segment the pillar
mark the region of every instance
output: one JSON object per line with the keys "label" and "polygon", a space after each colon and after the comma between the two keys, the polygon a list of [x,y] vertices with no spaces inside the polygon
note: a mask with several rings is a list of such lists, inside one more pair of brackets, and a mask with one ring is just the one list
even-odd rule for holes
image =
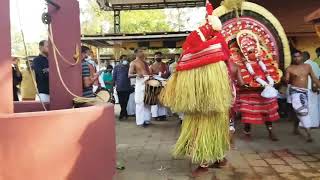
{"label": "pillar", "polygon": [[119,15],[121,15],[119,10],[115,10],[114,13],[114,33],[118,34],[119,33],[121,32],[121,26],[120,22],[121,20],[121,16]]}
{"label": "pillar", "polygon": [[10,23],[10,1],[8,0],[1,0],[0,3],[0,40],[1,38],[0,45],[0,80],[1,84],[0,93],[1,97],[0,104],[0,113],[12,113],[13,111],[13,91],[12,80],[11,57],[11,46]]}
{"label": "pillar", "polygon": [[[76,50],[76,44],[80,48],[81,45],[80,40],[81,33],[80,26],[80,12],[78,0],[52,0],[57,4],[61,6],[59,10],[56,10],[54,6],[49,5],[49,12],[52,16],[52,30],[54,37],[55,43],[58,48],[63,56],[67,58],[71,63],[74,63],[73,55],[75,54]],[[72,102],[73,96],[68,93],[66,89],[62,84],[58,74],[55,61],[53,56],[53,52],[51,48],[49,60],[50,72],[50,109],[52,110],[69,108],[72,107]],[[61,57],[58,56],[59,67],[64,81],[68,88],[74,93],[78,95],[82,95],[82,87],[81,66],[81,62],[74,66],[72,66],[63,61]]]}

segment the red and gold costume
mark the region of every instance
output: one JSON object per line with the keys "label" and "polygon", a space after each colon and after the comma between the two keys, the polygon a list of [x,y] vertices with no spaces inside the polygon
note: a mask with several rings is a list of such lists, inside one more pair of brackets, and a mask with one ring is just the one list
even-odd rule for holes
{"label": "red and gold costume", "polygon": [[[290,63],[283,61],[290,61],[290,54],[288,42],[283,29],[278,21],[272,14],[262,7],[256,4],[242,1],[237,4],[232,0],[225,0],[224,4],[215,10],[215,14],[221,18],[223,26],[222,34],[225,37],[229,47],[231,56],[230,60],[237,64],[241,71],[242,78],[247,87],[246,89],[241,88],[238,92],[238,98],[239,110],[241,113],[243,123],[258,124],[262,124],[266,122],[272,122],[279,119],[278,111],[277,92],[273,87],[275,84],[280,82],[282,75],[281,68]],[[233,10],[241,10],[241,13],[237,15]]]}

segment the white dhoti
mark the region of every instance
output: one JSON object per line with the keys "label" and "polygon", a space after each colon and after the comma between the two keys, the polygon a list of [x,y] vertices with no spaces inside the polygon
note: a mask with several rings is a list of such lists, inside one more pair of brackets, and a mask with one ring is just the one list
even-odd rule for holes
{"label": "white dhoti", "polygon": [[308,104],[310,117],[311,119],[311,127],[319,127],[320,124],[319,120],[320,120],[319,114],[320,116],[319,107],[319,100],[318,93],[315,93],[311,91],[309,93],[309,102]]}
{"label": "white dhoti", "polygon": [[135,98],[135,94],[134,92],[130,94],[127,107],[127,112],[129,116],[135,115],[136,107]]}
{"label": "white dhoti", "polygon": [[135,93],[136,113],[136,124],[138,125],[149,124],[151,120],[151,106],[149,105],[144,104],[145,85],[145,81],[149,78],[138,78],[137,76],[136,80]]}
{"label": "white dhoti", "polygon": [[155,105],[151,106],[151,109],[152,117],[155,118],[163,116],[167,116],[168,112],[168,109],[167,108],[163,106],[158,104],[159,105]]}
{"label": "white dhoti", "polygon": [[178,113],[179,118],[182,120],[184,119],[184,113]]}
{"label": "white dhoti", "polygon": [[[309,98],[309,107],[311,122],[311,127],[319,127],[320,123],[320,111],[319,106],[320,104],[319,99],[320,101],[318,93],[316,93],[312,92],[313,83],[311,78],[309,75],[308,80]],[[305,63],[310,65],[311,66],[314,73],[319,79],[320,75],[320,69],[317,63],[316,63],[312,60],[308,59],[310,60],[305,61]]]}
{"label": "white dhoti", "polygon": [[300,121],[300,126],[301,126],[308,129],[312,127],[312,122],[311,117],[309,111],[309,89],[299,88],[291,86],[289,92],[290,90],[290,96],[293,108],[296,113],[297,116]]}

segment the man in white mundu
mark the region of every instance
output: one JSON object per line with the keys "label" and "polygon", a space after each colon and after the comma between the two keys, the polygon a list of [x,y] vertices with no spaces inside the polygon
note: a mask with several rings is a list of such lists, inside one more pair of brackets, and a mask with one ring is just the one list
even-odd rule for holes
{"label": "man in white mundu", "polygon": [[[167,79],[170,75],[170,73],[168,65],[163,62],[162,63],[163,54],[160,52],[156,52],[154,56],[155,62],[151,65],[150,70],[151,70],[151,74],[153,74],[155,79],[159,80],[163,80]],[[168,113],[168,109],[165,107],[159,104],[151,106],[152,117],[156,119],[154,120],[162,120],[160,121],[166,120],[166,117]]]}
{"label": "man in white mundu", "polygon": [[[136,114],[136,110],[135,97],[135,92],[132,92],[129,97],[127,108],[127,112],[129,116],[132,116]],[[134,87],[135,87],[135,80],[137,79],[130,79],[131,82],[131,86]]]}
{"label": "man in white mundu", "polygon": [[134,51],[134,52],[136,56],[135,60],[131,62],[129,70],[129,78],[136,78],[135,91],[136,114],[136,124],[139,126],[147,127],[150,123],[151,119],[151,106],[144,103],[145,85],[145,81],[149,80],[150,72],[149,67],[147,63],[145,61],[145,57],[143,49],[139,48]]}
{"label": "man in white mundu", "polygon": [[[315,87],[310,76],[308,78],[309,99],[309,103],[308,104],[310,113],[311,123],[311,127],[319,127],[320,123],[320,117],[319,104],[319,96],[318,91]],[[310,54],[307,52],[303,52],[303,56],[305,61],[304,63],[310,65],[313,71],[317,78],[319,78],[320,76],[320,69],[317,63],[310,59]],[[302,126],[301,122],[300,125],[301,126]]]}

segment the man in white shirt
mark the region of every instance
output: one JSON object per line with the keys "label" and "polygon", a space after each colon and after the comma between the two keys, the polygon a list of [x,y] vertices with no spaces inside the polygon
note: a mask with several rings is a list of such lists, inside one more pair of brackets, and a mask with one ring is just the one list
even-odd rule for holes
{"label": "man in white shirt", "polygon": [[[310,97],[309,104],[310,114],[312,122],[311,127],[319,127],[320,123],[320,111],[319,107],[320,103],[319,101],[320,99],[319,92],[314,84],[311,79],[311,77],[308,77],[308,81],[309,97]],[[320,74],[320,69],[317,63],[310,59],[310,55],[307,51],[303,52],[303,57],[305,61],[305,62],[303,63],[308,64],[311,66],[314,73],[318,78],[319,80]]]}

